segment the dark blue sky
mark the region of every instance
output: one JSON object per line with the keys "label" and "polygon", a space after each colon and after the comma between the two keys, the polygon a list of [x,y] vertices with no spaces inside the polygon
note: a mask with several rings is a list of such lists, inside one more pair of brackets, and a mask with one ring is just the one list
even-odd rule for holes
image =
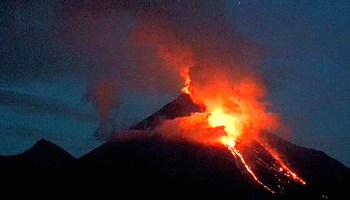
{"label": "dark blue sky", "polygon": [[[36,140],[43,138],[51,140],[78,156],[99,145],[92,135],[98,125],[98,117],[92,105],[82,100],[90,83],[111,71],[110,67],[118,59],[118,66],[127,65],[124,54],[127,45],[123,39],[133,25],[134,19],[126,16],[117,8],[117,15],[104,14],[112,11],[104,9],[84,8],[68,5],[61,0],[49,1],[40,0],[24,1],[5,1],[0,2],[0,148],[0,154],[12,154],[20,152],[31,146]],[[321,150],[350,166],[350,15],[350,3],[346,1],[262,1],[223,1],[225,5],[222,11],[213,9],[209,12],[223,12],[227,19],[241,36],[255,42],[261,46],[264,52],[264,60],[259,69],[270,91],[268,98],[273,104],[275,110],[281,114],[284,122],[292,130],[291,141],[299,145]],[[155,83],[164,82],[164,87],[150,92],[151,83],[142,91],[125,88],[120,91],[122,104],[114,113],[113,119],[118,128],[125,128],[149,115],[177,96],[174,88],[167,90],[167,80],[159,80]],[[112,73],[125,75],[132,83],[134,73],[123,73],[129,68],[114,67]],[[74,10],[80,10],[80,15],[76,18]],[[128,9],[134,12],[139,9]],[[144,1],[146,6],[150,1]],[[126,30],[120,32],[120,27]]]}

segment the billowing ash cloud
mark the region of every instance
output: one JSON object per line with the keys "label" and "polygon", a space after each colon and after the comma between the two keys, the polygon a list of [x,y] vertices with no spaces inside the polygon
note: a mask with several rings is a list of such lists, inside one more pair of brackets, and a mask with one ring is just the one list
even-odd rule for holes
{"label": "billowing ash cloud", "polygon": [[[100,1],[90,1],[86,3],[67,2],[66,17],[66,39],[72,40],[76,47],[87,52],[95,64],[101,68],[102,76],[105,77],[107,72],[111,80],[118,80],[118,85],[129,90],[133,90],[146,95],[154,94],[161,95],[167,94],[176,97],[183,86],[187,74],[190,73],[194,82],[193,86],[199,91],[201,86],[206,87],[218,79],[217,75],[212,81],[209,77],[217,74],[228,81],[243,82],[246,77],[259,81],[259,76],[256,72],[256,68],[261,61],[261,51],[259,46],[240,37],[236,32],[227,6],[228,2],[224,0],[214,1],[147,1],[137,0],[115,1],[104,0]],[[101,122],[96,135],[102,135],[101,130],[107,129],[105,121],[110,121],[109,112],[113,105],[100,107],[102,102],[111,100],[107,94],[92,92],[93,99],[101,115]],[[259,95],[263,97],[265,93],[265,87],[259,85]],[[97,83],[91,88],[89,93],[102,86]]]}

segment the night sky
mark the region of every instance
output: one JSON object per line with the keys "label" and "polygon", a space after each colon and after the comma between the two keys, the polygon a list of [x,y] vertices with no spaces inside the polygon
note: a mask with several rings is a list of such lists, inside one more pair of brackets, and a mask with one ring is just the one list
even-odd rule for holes
{"label": "night sky", "polygon": [[[291,130],[291,134],[282,136],[298,145],[323,151],[350,167],[350,12],[350,2],[346,0],[330,1],[300,1],[262,0],[221,1],[213,6],[206,3],[193,3],[186,9],[187,3],[168,3],[171,1],[139,0],[122,1],[116,5],[107,0],[99,1],[88,1],[78,4],[74,1],[64,0],[55,0],[51,1],[39,0],[18,1],[6,0],[0,2],[0,155],[15,154],[24,151],[41,138],[50,140],[61,146],[76,156],[80,156],[101,144],[93,135],[98,125],[99,117],[93,105],[86,98],[88,88],[102,77],[121,79],[124,86],[119,90],[120,106],[113,109],[112,117],[116,130],[122,130],[143,119],[178,96],[182,83],[175,78],[171,79],[156,75],[151,80],[142,76],[147,70],[142,73],[134,73],[140,68],[132,68],[133,64],[141,62],[130,55],[128,36],[137,20],[149,12],[163,12],[167,18],[179,14],[184,9],[198,10],[199,15],[192,18],[205,21],[207,17],[222,15],[239,36],[256,44],[263,51],[263,58],[259,70],[269,91],[268,99],[273,105],[273,110],[281,114],[284,124]],[[165,6],[167,11],[156,10]],[[157,1],[161,6],[155,5]]]}

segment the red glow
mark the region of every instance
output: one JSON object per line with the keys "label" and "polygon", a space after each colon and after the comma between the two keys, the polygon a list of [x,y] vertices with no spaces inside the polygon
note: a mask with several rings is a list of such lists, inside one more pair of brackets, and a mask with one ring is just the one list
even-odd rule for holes
{"label": "red glow", "polygon": [[[202,107],[203,113],[194,113],[190,116],[167,120],[156,128],[163,133],[163,137],[184,139],[206,145],[217,145],[226,147],[236,159],[243,165],[245,170],[255,182],[270,192],[275,193],[260,180],[242,153],[239,152],[236,146],[239,141],[239,148],[244,148],[259,140],[259,134],[263,131],[273,131],[279,128],[279,116],[268,111],[269,104],[265,100],[267,91],[257,75],[251,70],[249,63],[245,64],[232,54],[246,48],[241,44],[238,49],[224,44],[206,40],[210,39],[201,40],[196,35],[195,40],[187,40],[176,29],[158,21],[144,21],[137,25],[135,39],[139,45],[146,45],[156,52],[163,66],[177,73],[183,82],[182,92],[189,95],[194,103]],[[264,150],[272,157],[282,170],[296,182],[306,183],[287,167],[277,153],[264,146]],[[253,59],[259,54],[255,53],[249,57]]]}
{"label": "red glow", "polygon": [[[185,138],[198,142],[210,145],[215,144],[224,145],[236,159],[237,157],[246,171],[254,181],[268,191],[274,194],[275,192],[261,181],[254,172],[243,156],[236,147],[237,140],[247,145],[253,141],[257,141],[259,133],[264,130],[275,130],[278,126],[278,116],[267,112],[267,103],[261,101],[265,95],[265,89],[255,78],[246,78],[230,82],[228,77],[226,77],[225,72],[216,71],[216,73],[209,75],[209,79],[214,81],[207,83],[198,82],[193,81],[189,74],[185,76],[186,78],[182,92],[189,94],[194,102],[205,107],[206,115],[196,113],[189,117],[181,118],[181,132],[186,133]],[[266,146],[261,144],[266,152],[275,160],[279,167],[277,170],[289,178],[304,185],[307,183],[295,173],[289,169],[276,152]]]}

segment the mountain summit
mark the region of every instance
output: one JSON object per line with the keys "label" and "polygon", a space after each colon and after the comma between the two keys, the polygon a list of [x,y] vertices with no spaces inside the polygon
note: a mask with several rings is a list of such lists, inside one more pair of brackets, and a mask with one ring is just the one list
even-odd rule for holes
{"label": "mountain summit", "polygon": [[131,127],[130,129],[139,130],[151,130],[153,129],[159,124],[163,121],[169,119],[174,119],[178,117],[188,116],[192,113],[201,111],[201,108],[197,105],[192,102],[191,98],[188,94],[182,93],[177,99],[169,103],[162,108],[161,109],[145,119]]}

